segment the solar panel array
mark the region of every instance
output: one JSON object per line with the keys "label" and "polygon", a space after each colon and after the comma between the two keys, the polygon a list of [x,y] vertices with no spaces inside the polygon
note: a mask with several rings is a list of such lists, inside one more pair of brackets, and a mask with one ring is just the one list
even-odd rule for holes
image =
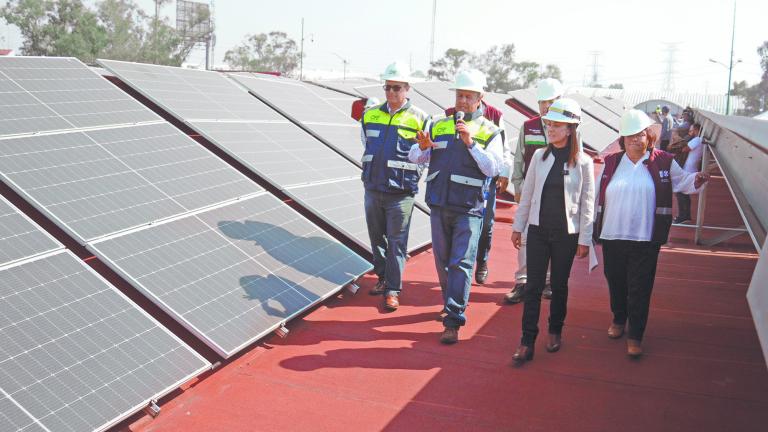
{"label": "solar panel array", "polygon": [[322,138],[324,142],[338,150],[359,165],[363,152],[363,147],[360,141],[360,125],[349,116],[350,103],[347,110],[343,111],[325,100],[311,87],[298,81],[285,79],[281,80],[236,74],[231,76],[261,100],[273,105],[273,107]]}
{"label": "solar panel array", "polygon": [[65,431],[102,430],[144,406],[151,400],[160,397],[209,367],[209,363],[161,326],[5,200],[0,199],[0,248],[3,252],[0,262],[0,403],[0,431],[38,430]]}
{"label": "solar panel array", "polygon": [[[440,106],[415,91],[411,90],[408,94],[408,97],[412,103],[430,115],[440,114],[444,111]],[[375,97],[384,102],[384,98],[382,84],[378,84],[374,85],[368,85],[355,87],[355,90],[362,95],[366,97]]]}
{"label": "solar panel array", "polygon": [[[213,223],[201,227],[199,219],[206,214],[214,214],[221,220],[239,221],[237,205],[259,195],[259,204],[269,204],[270,213],[250,212],[256,219],[249,222],[275,222],[270,219],[279,216],[290,222],[293,232],[318,233],[318,227],[299,215],[199,144],[150,112],[147,108],[140,106],[154,121],[130,125],[122,123],[91,129],[74,128],[69,130],[23,135],[8,135],[0,129],[0,173],[5,182],[83,244],[182,324],[190,328],[199,329],[198,336],[222,355],[228,356],[278,325],[275,320],[253,319],[249,327],[239,327],[237,322],[225,323],[219,315],[240,308],[247,312],[253,302],[239,291],[226,298],[228,304],[214,314],[200,308],[190,313],[181,306],[190,293],[187,289],[204,287],[195,299],[198,303],[218,305],[219,292],[204,284],[188,287],[189,277],[203,269],[217,275],[216,282],[236,282],[258,271],[237,264],[229,249],[216,247],[211,239],[224,238],[223,228]],[[291,288],[296,292],[311,290],[319,298],[328,296],[370,269],[370,263],[336,241],[334,253],[317,254],[316,245],[306,242],[294,242],[292,252],[298,256],[294,261],[275,267],[271,249],[259,254],[242,251],[253,262],[252,267],[268,268],[272,277],[288,279],[296,275],[296,266],[313,271],[302,275]],[[255,114],[237,100],[244,92],[230,82],[232,105],[226,102],[205,107],[204,113],[227,113],[233,118],[251,119]],[[72,82],[87,81],[92,75],[117,89],[81,63],[78,71],[71,70],[60,78],[50,77],[49,87],[68,88]],[[289,294],[273,293],[271,279],[253,280],[248,288],[265,302],[279,301],[270,297]],[[313,303],[313,299],[292,302],[289,316]],[[193,85],[216,90],[217,82],[194,78]],[[61,62],[72,65],[68,59],[40,59],[42,67]],[[190,230],[206,234],[180,238],[173,236]],[[184,101],[185,94],[174,94],[171,100]],[[287,236],[279,241],[287,243],[295,237]],[[7,65],[0,58],[0,71]],[[246,102],[254,99],[245,93]],[[267,108],[264,115],[272,115]]]}
{"label": "solar panel array", "polygon": [[[237,73],[233,79],[215,72],[100,60],[102,65],[117,75],[120,79],[191,127],[238,161],[329,223],[334,225],[353,242],[370,251],[370,243],[367,233],[360,233],[358,228],[364,221],[362,194],[354,193],[361,188],[357,184],[347,197],[356,198],[354,216],[335,221],[326,207],[309,205],[304,194],[294,190],[312,185],[323,185],[311,199],[322,199],[326,197],[325,191],[334,189],[333,184],[353,184],[348,180],[360,178],[361,170],[357,165],[308,133],[247,92],[235,79],[249,81],[254,78]],[[244,97],[253,107],[248,117],[219,110],[204,116],[196,116],[194,106],[200,105],[202,100],[215,100],[219,106],[226,106],[230,100],[237,101],[240,109],[245,110]],[[294,85],[292,94],[280,93],[280,97],[296,100],[308,95],[306,88],[299,88]],[[423,211],[415,210],[413,218],[418,221],[413,229],[428,227],[428,217]],[[336,114],[321,113],[312,115],[326,126],[335,122],[327,122]],[[261,81],[273,85],[284,85],[289,80],[269,78]],[[313,103],[321,104],[331,113],[339,112],[315,97]],[[343,145],[359,145],[359,132],[354,132],[354,144]],[[429,230],[413,237],[429,238]],[[424,244],[410,243],[408,247],[412,250]]]}
{"label": "solar panel array", "polygon": [[609,109],[603,106],[590,98],[580,94],[569,94],[568,97],[572,98],[580,104],[583,112],[585,112],[613,130],[614,132],[618,132],[620,116]]}

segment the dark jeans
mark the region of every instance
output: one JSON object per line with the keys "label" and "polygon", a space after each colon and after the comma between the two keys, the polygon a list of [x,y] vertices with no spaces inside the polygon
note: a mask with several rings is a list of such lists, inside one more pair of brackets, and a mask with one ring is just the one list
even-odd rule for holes
{"label": "dark jeans", "polygon": [[676,195],[678,206],[678,217],[680,218],[687,219],[691,219],[691,197],[687,194],[677,192]]}
{"label": "dark jeans", "polygon": [[604,271],[609,287],[611,309],[613,313],[613,323],[623,325],[628,322],[628,338],[636,340],[642,340],[648,319],[650,300],[655,278],[659,253],[660,245],[649,242],[617,240],[603,240],[603,249]]}
{"label": "dark jeans", "polygon": [[444,326],[456,328],[465,325],[466,321],[465,311],[467,307],[470,293],[472,273],[476,258],[477,246],[482,224],[482,218],[433,206],[430,215],[434,259],[444,301],[444,308],[447,314],[443,321]]}
{"label": "dark jeans", "polygon": [[365,213],[369,236],[372,248],[374,271],[380,280],[385,281],[387,295],[400,293],[402,286],[402,278],[406,257],[410,223],[414,204],[414,197],[410,195],[390,194],[381,192],[366,190],[364,198]]}
{"label": "dark jeans", "polygon": [[487,263],[491,247],[496,205],[496,191],[497,189],[495,181],[492,180],[488,193],[479,242],[478,241],[477,258],[476,260],[478,264]]}
{"label": "dark jeans", "polygon": [[542,228],[535,225],[529,225],[526,248],[527,262],[527,284],[524,296],[524,308],[522,320],[522,334],[521,345],[533,346],[539,331],[538,326],[542,293],[544,289],[548,267],[551,261],[551,279],[552,296],[550,306],[549,327],[548,331],[552,334],[561,334],[567,311],[568,281],[578,242],[578,234],[568,234],[567,230]]}

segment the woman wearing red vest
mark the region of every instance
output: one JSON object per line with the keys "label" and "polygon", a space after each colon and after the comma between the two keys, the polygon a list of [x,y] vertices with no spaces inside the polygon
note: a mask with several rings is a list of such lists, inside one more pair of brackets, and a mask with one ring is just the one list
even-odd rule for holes
{"label": "woman wearing red vest", "polygon": [[648,317],[651,293],[654,283],[660,246],[667,242],[672,220],[672,192],[695,193],[710,177],[705,173],[690,173],[683,170],[674,160],[672,154],[653,148],[653,144],[657,138],[650,127],[654,122],[641,110],[629,110],[621,118],[619,143],[622,151],[607,156],[598,189],[597,212],[594,229],[595,239],[603,244],[604,272],[608,283],[613,320],[608,330],[608,337],[614,339],[621,338],[628,323],[627,354],[635,359],[643,353],[641,344]]}
{"label": "woman wearing red vest", "polygon": [[592,231],[594,211],[594,169],[592,160],[580,150],[576,129],[581,120],[581,109],[575,100],[562,98],[555,101],[542,119],[546,124],[547,144],[533,153],[513,226],[512,242],[517,249],[521,247],[521,233],[528,227],[526,248],[528,277],[525,291],[521,342],[513,357],[517,365],[532,359],[537,335],[542,293],[544,289],[547,270],[551,263],[551,285],[552,293],[549,319],[547,352],[557,352],[561,346],[561,334],[565,319],[568,293],[568,281],[574,257],[586,257],[592,242]]}

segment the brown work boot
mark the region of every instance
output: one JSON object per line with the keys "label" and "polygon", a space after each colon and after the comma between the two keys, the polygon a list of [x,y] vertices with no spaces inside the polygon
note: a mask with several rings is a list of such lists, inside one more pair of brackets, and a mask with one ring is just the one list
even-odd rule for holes
{"label": "brown work boot", "polygon": [[386,285],[384,280],[379,280],[376,284],[369,292],[370,295],[382,295],[385,293],[386,289]]}
{"label": "brown work boot", "polygon": [[609,338],[613,339],[617,339],[622,337],[624,333],[625,329],[625,325],[623,325],[612,323],[609,328],[607,333]]}
{"label": "brown work boot", "polygon": [[384,308],[388,310],[392,311],[396,310],[399,306],[399,303],[398,296],[394,294],[389,294],[385,296],[384,303]]}
{"label": "brown work boot", "polygon": [[440,338],[440,342],[444,344],[453,344],[458,342],[458,328],[454,327],[445,327],[442,333]]}
{"label": "brown work boot", "polygon": [[641,345],[641,341],[633,339],[627,339],[627,355],[633,358],[639,358],[643,354],[643,350]]}

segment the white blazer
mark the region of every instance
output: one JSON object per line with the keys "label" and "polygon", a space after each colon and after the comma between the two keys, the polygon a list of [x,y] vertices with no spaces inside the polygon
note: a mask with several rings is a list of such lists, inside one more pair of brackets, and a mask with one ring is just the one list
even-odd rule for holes
{"label": "white blazer", "polygon": [[[570,234],[579,233],[578,244],[591,247],[593,230],[595,191],[594,168],[592,159],[583,152],[579,152],[575,167],[562,167],[569,172],[564,177],[564,195],[567,227]],[[541,197],[545,181],[554,163],[554,157],[551,153],[546,160],[542,160],[546,147],[536,151],[532,157],[526,176],[520,202],[515,215],[513,230],[519,232],[523,232],[528,224],[539,225]]]}

